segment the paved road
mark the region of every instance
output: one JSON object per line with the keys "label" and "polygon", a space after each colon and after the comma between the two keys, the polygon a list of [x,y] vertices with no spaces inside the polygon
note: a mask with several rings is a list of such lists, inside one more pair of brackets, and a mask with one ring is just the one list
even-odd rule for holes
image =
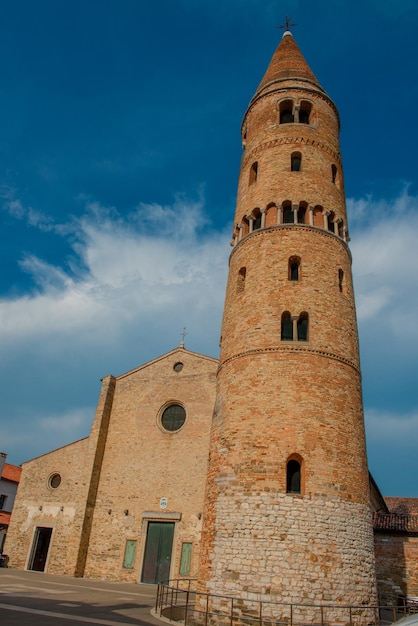
{"label": "paved road", "polygon": [[155,602],[156,587],[141,584],[113,583],[89,579],[76,579],[36,572],[0,568],[0,626],[81,626],[85,624],[96,624],[108,626],[161,626],[161,622],[149,613]]}

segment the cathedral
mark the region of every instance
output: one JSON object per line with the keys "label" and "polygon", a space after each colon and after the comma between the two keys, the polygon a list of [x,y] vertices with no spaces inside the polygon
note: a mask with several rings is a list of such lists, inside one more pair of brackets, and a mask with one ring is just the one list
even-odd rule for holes
{"label": "cathedral", "polygon": [[343,173],[340,150],[338,109],[309,67],[291,33],[286,30],[245,113],[241,127],[242,155],[218,360],[188,351],[183,345],[121,376],[105,376],[89,436],[23,464],[22,476],[5,546],[12,567],[65,575],[154,584],[163,579],[195,579],[198,592],[238,598],[274,598],[274,602],[374,606],[384,598],[418,596],[418,502],[412,498],[383,498],[367,467],[358,340]]}

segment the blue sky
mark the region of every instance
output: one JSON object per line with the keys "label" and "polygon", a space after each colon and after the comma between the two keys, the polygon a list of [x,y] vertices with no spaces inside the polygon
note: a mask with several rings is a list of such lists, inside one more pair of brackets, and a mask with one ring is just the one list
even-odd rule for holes
{"label": "blue sky", "polygon": [[418,198],[417,113],[418,5],[415,0],[287,0],[225,0],[221,3],[205,0],[17,0],[3,4],[0,25],[0,208],[1,212],[0,279],[0,450],[8,452],[8,461],[17,464],[88,434],[100,389],[100,378],[110,373],[118,375],[178,346],[182,327],[187,327],[186,348],[217,357],[219,334],[240,157],[240,127],[242,116],[280,40],[285,14],[293,16],[295,39],[321,84],[337,104],[342,119],[341,134],[360,339],[369,464],[383,495],[418,496],[418,324]]}

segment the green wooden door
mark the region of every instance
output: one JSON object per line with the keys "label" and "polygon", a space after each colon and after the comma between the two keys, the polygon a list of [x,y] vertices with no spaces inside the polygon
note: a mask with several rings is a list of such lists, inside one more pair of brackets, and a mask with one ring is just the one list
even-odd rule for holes
{"label": "green wooden door", "polygon": [[172,549],[174,530],[174,522],[149,522],[148,526],[141,582],[146,583],[157,584],[160,580],[165,580],[169,578]]}

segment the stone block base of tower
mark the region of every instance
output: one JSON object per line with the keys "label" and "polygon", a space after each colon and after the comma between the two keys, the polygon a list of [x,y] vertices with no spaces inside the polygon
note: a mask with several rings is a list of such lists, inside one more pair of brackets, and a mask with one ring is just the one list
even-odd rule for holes
{"label": "stone block base of tower", "polygon": [[222,509],[228,510],[228,523],[222,526],[218,522],[210,563],[210,579],[200,581],[199,590],[213,595],[210,600],[210,613],[230,613],[231,599],[222,596],[235,597],[235,611],[259,612],[261,600],[264,619],[289,622],[291,611],[297,611],[303,623],[321,623],[320,612],[326,610],[326,623],[350,623],[349,610],[337,607],[358,607],[359,623],[374,621],[373,610],[364,608],[377,605],[375,584],[373,540],[369,508],[361,504],[345,502],[339,498],[299,496],[260,491],[250,494],[232,489],[229,494],[219,497],[217,505],[218,520],[223,518]]}

